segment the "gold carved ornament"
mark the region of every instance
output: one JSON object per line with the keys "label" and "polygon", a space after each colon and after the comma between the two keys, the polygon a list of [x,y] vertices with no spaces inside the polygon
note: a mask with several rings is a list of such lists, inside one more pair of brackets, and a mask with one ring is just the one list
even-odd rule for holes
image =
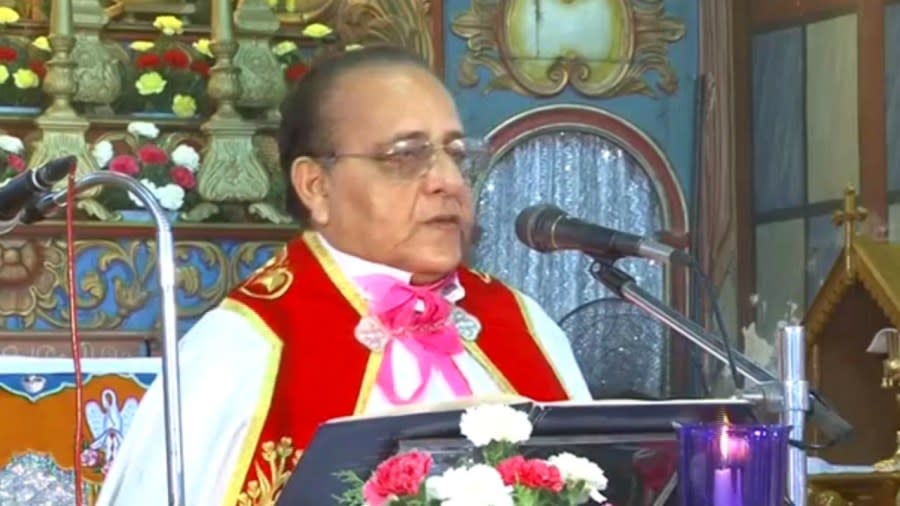
{"label": "gold carved ornament", "polygon": [[302,455],[302,450],[295,449],[291,438],[283,437],[277,444],[271,441],[264,442],[261,448],[259,458],[255,460],[256,479],[248,482],[244,491],[239,494],[237,504],[239,506],[273,506],[297,465]]}
{"label": "gold carved ornament", "polygon": [[364,45],[382,43],[398,45],[414,51],[434,67],[437,60],[433,38],[431,20],[436,15],[434,2],[428,0],[345,0],[341,2],[335,2],[338,6],[333,22],[340,40]]}
{"label": "gold carved ornament", "polygon": [[[148,304],[156,304],[157,294],[147,289],[156,273],[155,244],[139,240],[116,241],[91,239],[76,241],[75,246],[77,273],[78,306],[82,311],[79,323],[83,330],[104,330],[120,328],[123,322]],[[70,322],[66,308],[67,292],[66,243],[57,239],[0,239],[0,325],[12,316],[22,318],[24,328],[32,329],[38,320],[56,328],[69,328]],[[227,252],[222,245],[207,241],[181,241],[176,244],[175,253],[177,263],[176,280],[179,292],[192,302],[179,305],[179,318],[198,317],[219,303],[233,286],[242,280],[241,270],[254,263],[261,250],[282,246],[280,242],[246,242]]]}
{"label": "gold carved ornament", "polygon": [[[657,95],[645,74],[652,71],[660,76],[656,88],[667,94],[673,94],[679,86],[676,71],[669,60],[666,47],[685,35],[685,22],[665,16],[664,0],[598,0],[586,1],[564,0],[547,1],[535,0],[471,0],[471,8],[451,22],[451,32],[467,41],[467,50],[458,69],[459,84],[467,88],[479,85],[479,67],[485,67],[492,76],[483,91],[508,90],[527,96],[554,96],[570,86],[588,97],[610,97],[632,94]],[[568,26],[566,31],[558,31],[557,26]]]}

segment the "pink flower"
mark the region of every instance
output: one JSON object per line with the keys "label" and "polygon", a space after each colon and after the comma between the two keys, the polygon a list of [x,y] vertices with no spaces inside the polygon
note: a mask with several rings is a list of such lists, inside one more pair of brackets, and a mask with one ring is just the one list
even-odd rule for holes
{"label": "pink flower", "polygon": [[531,489],[545,489],[555,493],[561,492],[564,486],[564,481],[558,468],[541,459],[531,459],[527,460],[521,456],[514,456],[498,463],[497,469],[506,485],[514,485],[518,484]]}
{"label": "pink flower", "polygon": [[100,460],[100,456],[99,452],[93,449],[87,448],[81,453],[80,458],[82,465],[88,467],[93,467],[99,464]]}
{"label": "pink flower", "polygon": [[7,156],[7,163],[16,173],[21,172],[25,170],[26,166],[24,159],[17,155],[11,154]]}
{"label": "pink flower", "polygon": [[390,499],[415,496],[418,494],[425,479],[429,474],[433,461],[429,454],[419,451],[411,451],[388,459],[381,463],[363,487],[363,496],[368,506],[384,506]]}
{"label": "pink flower", "polygon": [[111,160],[108,165],[111,171],[131,176],[137,175],[141,171],[137,161],[134,157],[127,155],[118,155]]}
{"label": "pink flower", "polygon": [[196,187],[196,180],[192,172],[184,166],[175,166],[170,171],[170,177],[172,178],[173,182],[186,190],[190,190]]}
{"label": "pink flower", "polygon": [[159,147],[152,145],[144,145],[138,151],[138,157],[142,163],[150,165],[161,165],[165,164],[169,161],[169,157],[167,153]]}

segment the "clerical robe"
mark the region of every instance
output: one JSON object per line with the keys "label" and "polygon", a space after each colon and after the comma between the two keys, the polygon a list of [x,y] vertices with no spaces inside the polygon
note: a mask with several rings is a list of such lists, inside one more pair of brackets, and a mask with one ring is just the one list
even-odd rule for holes
{"label": "clerical robe", "polygon": [[[373,274],[389,275],[408,284],[411,274],[345,254],[331,247],[318,234],[306,233],[232,292],[221,305],[204,316],[180,342],[186,498],[188,505],[271,505],[318,424],[339,416],[382,412],[393,408],[375,383],[384,352],[367,350],[354,336],[354,329],[365,312],[369,296],[354,280]],[[545,401],[570,399],[585,400],[591,398],[564,333],[532,299],[481,273],[461,267],[453,283],[445,287],[441,294],[480,322],[478,337],[465,343],[466,352],[452,358],[476,397],[507,393]],[[98,505],[165,504],[166,473],[161,381],[147,391],[101,492]],[[393,377],[397,393],[406,398],[421,382],[420,372],[411,354],[399,343],[393,347]],[[427,404],[453,400],[453,394],[443,376],[431,374],[422,401]]]}

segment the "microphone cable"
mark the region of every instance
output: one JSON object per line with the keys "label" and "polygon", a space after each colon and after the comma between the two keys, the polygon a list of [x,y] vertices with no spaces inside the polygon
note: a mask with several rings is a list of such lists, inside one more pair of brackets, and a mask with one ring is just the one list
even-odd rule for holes
{"label": "microphone cable", "polygon": [[76,252],[74,236],[74,215],[76,188],[75,177],[76,163],[71,163],[67,179],[65,231],[66,235],[68,283],[67,289],[69,297],[69,316],[71,324],[71,350],[74,367],[75,399],[75,408],[74,460],[73,464],[74,470],[75,502],[76,506],[83,506],[84,500],[84,485],[82,456],[84,415],[84,380],[81,367],[80,338],[78,327],[78,317],[76,283]]}
{"label": "microphone cable", "polygon": [[[736,391],[740,389],[740,378],[735,359],[733,349],[725,323],[721,313],[721,309],[714,284],[711,279],[704,271],[692,256],[689,265],[689,266],[695,273],[702,284],[710,305],[714,320],[722,339],[726,355],[728,365],[734,386]],[[702,304],[702,299],[696,302]]]}

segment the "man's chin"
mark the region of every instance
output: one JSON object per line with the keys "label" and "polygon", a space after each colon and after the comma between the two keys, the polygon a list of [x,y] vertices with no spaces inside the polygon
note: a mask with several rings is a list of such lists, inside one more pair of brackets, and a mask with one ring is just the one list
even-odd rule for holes
{"label": "man's chin", "polygon": [[420,255],[413,259],[405,270],[409,272],[413,273],[413,284],[427,284],[438,280],[453,272],[459,267],[462,262],[462,256],[458,251],[451,253],[446,250],[436,251],[423,250]]}

